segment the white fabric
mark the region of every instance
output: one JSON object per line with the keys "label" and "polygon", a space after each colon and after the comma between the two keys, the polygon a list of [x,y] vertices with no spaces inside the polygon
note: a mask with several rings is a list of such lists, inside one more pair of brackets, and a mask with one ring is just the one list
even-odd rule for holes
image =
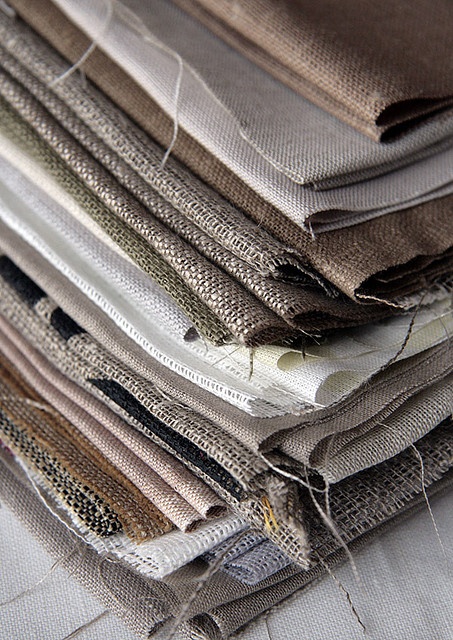
{"label": "white fabric", "polygon": [[[57,5],[148,92],[171,117],[258,193],[299,224],[320,231],[344,226],[451,193],[453,189],[453,148],[448,149],[401,169],[366,182],[320,192],[302,186],[282,172],[283,163],[273,157],[266,158],[257,149],[258,144],[266,144],[266,154],[276,147],[306,149],[310,135],[286,130],[285,124],[302,119],[291,111],[301,100],[224,44],[170,3],[160,0],[145,3],[140,0],[126,0],[122,4],[116,0],[55,0]],[[324,127],[318,125],[314,131],[312,163],[319,162],[320,134]],[[261,131],[260,135],[269,139],[256,141],[246,139],[252,129]],[[334,151],[330,145],[334,136],[326,135],[326,157]],[[349,143],[342,140],[341,147],[345,156],[349,156]],[[336,127],[347,127],[337,122]]]}
{"label": "white fabric", "polygon": [[[372,325],[339,333],[325,344],[309,346],[304,357],[298,352],[276,347],[262,347],[253,350],[253,370],[248,349],[234,345],[214,347],[201,340],[185,341],[184,335],[191,325],[167,295],[144,273],[94,236],[83,224],[88,215],[51,176],[4,136],[0,136],[0,172],[3,185],[0,192],[0,218],[39,252],[104,311],[136,342],[148,353],[174,371],[205,389],[253,415],[267,417],[308,410],[312,407],[330,405],[352,391],[384,366],[397,355],[413,321],[410,338],[398,358],[407,358],[445,340],[453,329],[453,319],[449,296],[417,311],[414,321],[411,313]],[[39,187],[46,184],[46,194]]]}

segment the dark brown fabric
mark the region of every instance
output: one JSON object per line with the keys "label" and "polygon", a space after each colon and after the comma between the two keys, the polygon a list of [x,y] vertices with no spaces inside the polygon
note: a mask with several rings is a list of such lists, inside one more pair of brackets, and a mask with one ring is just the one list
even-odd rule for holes
{"label": "dark brown fabric", "polygon": [[449,53],[453,40],[453,8],[449,0],[416,0],[410,3],[385,0],[377,4],[369,0],[317,0],[281,0],[277,5],[271,0],[251,0],[235,2],[231,0],[174,0],[177,4],[200,20],[218,35],[277,78],[312,101],[376,140],[385,133],[408,125],[452,102],[453,96],[453,62]]}
{"label": "dark brown fabric", "polygon": [[[358,293],[390,300],[395,296],[391,283],[381,286],[388,269],[401,276],[401,282],[394,280],[397,294],[414,292],[433,278],[429,273],[429,263],[436,260],[436,275],[447,273],[451,268],[450,258],[441,256],[453,245],[453,197],[449,196],[399,212],[391,213],[377,219],[338,231],[323,233],[314,239],[257,194],[198,143],[180,128],[172,153],[190,169],[282,242],[294,248],[324,276],[348,296],[353,297]],[[165,148],[169,146],[173,133],[173,122],[134,81],[102,52],[96,49],[83,64],[83,70],[101,89],[150,135]],[[11,0],[12,7],[64,56],[72,62],[78,61],[91,44],[88,38],[80,31],[48,0]],[[422,273],[403,267],[419,259],[421,255],[425,261]],[[226,227],[231,223],[225,219]]]}

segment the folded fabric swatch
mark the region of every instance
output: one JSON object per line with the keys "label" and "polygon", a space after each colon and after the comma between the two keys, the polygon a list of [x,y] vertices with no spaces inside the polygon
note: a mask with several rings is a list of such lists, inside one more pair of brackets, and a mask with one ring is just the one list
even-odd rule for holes
{"label": "folded fabric swatch", "polygon": [[[436,262],[436,270],[442,265],[443,273],[451,269],[451,260],[443,265],[439,255],[450,247],[453,235],[450,197],[439,200],[336,232],[321,234],[315,240],[261,198],[181,130],[177,138],[173,151],[184,163],[258,222],[260,226],[252,227],[245,217],[234,214],[234,209],[223,205],[219,210],[219,200],[211,195],[211,204],[200,209],[200,201],[208,195],[206,190],[197,190],[197,208],[190,211],[192,219],[210,235],[229,247],[240,258],[252,264],[262,264],[255,251],[250,254],[250,247],[259,247],[262,255],[267,255],[268,237],[262,235],[261,229],[263,224],[285,244],[299,251],[302,261],[307,260],[346,294],[353,297],[358,293],[362,296],[391,299],[397,294],[415,290],[436,276],[429,273],[429,260]],[[90,139],[85,130],[81,138],[81,123],[59,99],[20,65],[0,50],[2,64],[42,102],[84,145],[88,145]],[[100,139],[95,137],[87,148],[145,205],[149,204],[143,184],[137,183],[139,174],[143,179],[150,179],[149,168],[153,163],[148,156],[149,146],[139,146],[135,152],[149,161],[146,165],[137,163],[134,155],[128,155],[137,172],[134,178],[132,169],[117,156],[112,158],[102,146]],[[151,135],[164,144],[170,144],[172,127],[163,120],[163,112],[155,108],[152,101],[141,102],[133,116]],[[87,65],[100,54],[101,58],[96,78],[107,93],[115,86],[118,92],[127,88],[121,106],[126,109],[136,104],[140,88],[129,89],[126,75],[117,83],[106,71],[110,60],[96,49],[87,59]],[[27,40],[14,54],[27,61],[36,72],[36,57],[46,55],[46,69],[51,65],[57,65],[55,75],[64,73],[64,63],[28,32]],[[54,22],[53,5],[46,4],[51,14],[47,21],[45,11],[35,16],[41,27],[47,29]],[[401,269],[401,265],[424,255],[423,271]],[[71,45],[63,52],[69,54],[75,46],[71,23],[65,19],[65,28],[69,29],[68,37],[60,44]],[[391,281],[383,285],[384,271],[396,267]],[[63,32],[59,27],[46,34],[58,40]],[[389,244],[381,240],[388,237],[389,229],[396,242]],[[110,141],[120,153],[124,153],[125,144],[121,147],[115,146],[115,141]],[[130,132],[134,127],[129,123],[127,144],[131,144]],[[432,221],[432,227],[423,223],[428,215]],[[33,48],[33,56],[27,55],[27,46]],[[123,127],[123,120],[117,120],[117,129]],[[33,13],[34,5],[22,8]],[[102,111],[109,108],[104,100]],[[395,281],[395,276],[401,272],[401,278]],[[181,176],[186,187],[188,181]],[[134,94],[134,102],[128,100]],[[221,215],[213,215],[218,209]]]}
{"label": "folded fabric swatch", "polygon": [[[238,56],[234,61],[230,60],[233,52],[168,3],[156,1],[151,6],[135,3],[132,12],[118,3],[113,4],[114,14],[105,33],[103,28],[108,17],[105,5],[93,3],[64,3],[75,22],[84,23],[83,28],[141,84],[169,115],[175,113],[175,92],[181,59],[184,79],[180,88],[177,107],[178,121],[184,128],[263,197],[300,225],[309,228],[325,230],[363,221],[390,211],[410,206],[451,192],[451,174],[447,167],[451,150],[441,151],[433,156],[367,182],[321,192],[302,186],[276,168],[243,135],[239,123],[256,118],[255,104],[262,104],[265,110],[268,96],[274,95],[274,88],[266,87],[263,96],[250,98],[251,87],[256,86],[262,90],[270,78],[254,77],[258,71],[252,64],[247,69],[247,61]],[[246,115],[234,105],[238,101],[243,105],[244,99],[249,108]],[[283,102],[279,101],[277,111],[271,110],[270,118],[273,125]],[[55,83],[54,88],[60,94],[63,83]],[[49,74],[48,81],[57,79]],[[270,129],[266,125],[267,138]]]}
{"label": "folded fabric swatch", "polygon": [[[228,63],[240,69],[241,77],[247,78],[247,82],[235,77],[233,86],[239,95],[228,94],[213,74],[215,59],[207,66],[203,66],[201,54],[195,47],[170,39],[162,21],[153,32],[153,44],[158,38],[181,55],[185,63],[185,73],[199,72],[205,83],[202,90],[208,87],[236,119],[236,126],[256,153],[297,183],[327,187],[337,186],[370,178],[435,153],[451,144],[451,113],[442,114],[416,131],[389,144],[377,145],[306,100],[290,91],[211,37],[190,20],[183,21],[178,12],[173,10],[174,19],[190,31],[191,36],[201,38],[205,47],[209,47],[214,57],[223,55]],[[144,56],[149,56],[150,36],[145,29],[151,25],[148,9],[138,2],[130,1],[112,5],[112,14],[108,25],[100,34],[79,15],[72,13],[70,3],[63,1],[59,5],[99,42],[104,50],[137,80],[154,97],[144,71],[123,55],[117,34],[131,32],[135,48]],[[97,17],[103,27],[108,18],[106,8],[98,2]],[[254,100],[261,105],[258,116],[251,106]],[[109,37],[114,30],[117,40],[114,46]],[[230,72],[222,69],[222,78]],[[96,8],[90,5],[91,17]],[[174,112],[166,110],[172,118]],[[142,35],[142,42],[136,37]]]}
{"label": "folded fabric swatch", "polygon": [[284,0],[277,7],[269,0],[233,3],[229,0],[174,0],[178,4],[201,20],[217,34],[286,84],[336,116],[376,139],[395,128],[396,132],[451,103],[453,97],[452,66],[443,62],[453,35],[453,14],[447,0],[418,0],[411,4],[410,12],[403,6],[387,0],[378,7],[350,0],[340,6],[333,0],[323,0],[315,5],[305,0]]}
{"label": "folded fabric swatch", "polygon": [[[65,397],[52,383],[52,377],[59,387],[69,387],[68,392],[74,391],[75,397],[79,400],[80,392],[75,386],[59,380],[60,376],[38,354],[28,347],[18,334],[0,318],[0,349],[20,370],[22,374],[44,398],[59,410],[74,418],[76,422],[71,438],[80,446],[90,447],[103,454],[110,463],[123,474],[158,508],[177,526],[183,530],[192,530],[208,515],[219,515],[225,508],[219,498],[202,483],[194,478],[182,465],[162,451],[150,443],[147,449],[153,455],[149,465],[137,456],[105,427],[83,411],[76,409],[70,398]],[[33,361],[47,373],[45,379],[34,366]],[[186,500],[183,494],[189,494],[190,499]],[[21,354],[27,353],[28,358]],[[21,348],[22,353],[15,347]]]}
{"label": "folded fabric swatch", "polygon": [[[27,180],[0,160],[3,178],[16,193],[0,188],[0,216],[78,286],[85,293],[108,313],[116,323],[153,356],[179,374],[254,415],[271,416],[308,407],[312,404],[331,404],[350,391],[396,356],[410,331],[410,335],[399,357],[404,359],[445,339],[451,322],[447,301],[439,301],[404,318],[390,320],[384,324],[366,327],[329,340],[325,345],[307,347],[304,354],[282,348],[261,347],[254,350],[252,376],[250,368],[250,353],[236,347],[214,348],[197,339],[185,340],[182,330],[190,326],[153,285],[130,265],[122,260],[97,241],[61,208],[55,207],[45,194],[28,184]],[[0,154],[5,154],[8,146],[6,140]],[[36,271],[37,256],[31,261]],[[335,385],[328,383],[335,373]],[[118,300],[118,286],[123,294]]]}
{"label": "folded fabric swatch", "polygon": [[[232,269],[231,277],[195,252],[176,235],[163,228],[148,226],[144,220],[132,222],[134,227],[138,225],[143,235],[112,214],[100,200],[85,187],[43,141],[7,107],[4,108],[1,122],[4,134],[24,153],[8,152],[8,141],[4,140],[5,153],[29,175],[33,176],[33,163],[37,163],[82,205],[88,214],[131,255],[136,263],[158,280],[176,300],[183,297],[187,286],[220,320],[220,326],[227,326],[238,341],[248,345],[265,344],[300,331],[313,331],[365,323],[397,312],[399,308],[388,305],[358,305],[344,299],[327,297],[323,291],[284,283],[275,283],[264,278],[246,266]],[[167,274],[173,269],[182,282],[182,289],[168,283]],[[117,209],[127,219],[127,208],[124,204]],[[201,322],[194,316],[194,322]]]}
{"label": "folded fabric swatch", "polygon": [[134,540],[142,540],[171,530],[171,524],[157,509],[126,481],[123,474],[96,455],[90,455],[89,448],[80,449],[71,439],[64,419],[48,405],[42,403],[41,399],[31,388],[14,378],[10,364],[1,357],[1,439],[31,466],[52,490],[63,499],[69,510],[76,514],[89,529],[98,535],[110,535],[123,528]]}
{"label": "folded fabric swatch", "polygon": [[[74,569],[75,575],[101,598],[107,607],[114,609],[137,632],[154,635],[156,624],[178,615],[181,606],[201,577],[196,573],[188,585],[171,580],[164,584],[149,580],[145,582],[121,563],[111,563],[83,547],[82,558],[88,557],[92,562],[85,565],[75,551],[82,544],[64,525],[62,521],[58,522],[52,514],[36,496],[10,456],[1,451],[0,475],[2,480],[0,487],[2,498],[34,533],[54,556],[61,557],[63,566]],[[288,567],[254,587],[247,587],[223,574],[216,574],[203,586],[187,614],[194,616],[179,628],[181,638],[225,638],[263,611],[321,575],[344,558],[344,551],[328,531],[322,535],[322,524],[318,534],[326,540],[330,537],[331,554],[326,544],[319,549],[319,562],[308,572]],[[445,462],[451,452],[451,441],[448,445],[447,431],[438,433],[436,442],[426,443],[423,453],[426,464],[426,482],[429,492],[443,490],[452,480]],[[401,486],[406,497],[397,501],[400,515],[413,509],[423,500],[420,483],[410,471],[415,457],[401,460],[394,470],[394,477],[404,481]],[[394,512],[394,503],[388,511],[382,512],[382,502],[384,494],[380,493],[377,500],[373,500],[369,514],[369,525],[361,524],[362,533],[351,546],[356,548],[390,523],[389,514]],[[134,596],[127,600],[131,592],[131,586],[126,577],[135,576]],[[87,579],[85,572],[92,568],[96,580]],[[378,505],[381,524],[371,514]],[[440,448],[443,453],[432,456],[433,449]],[[64,521],[64,513],[60,511],[60,516]],[[220,597],[225,604],[218,604]]]}
{"label": "folded fabric swatch", "polygon": [[287,512],[282,515],[279,529],[268,534],[272,537],[276,537],[290,555],[302,564],[306,564],[308,551],[304,528],[294,513],[298,503],[294,484],[276,477],[263,460],[226,433],[215,427],[208,418],[175,401],[139,376],[131,376],[131,372],[97,345],[85,331],[63,312],[29,279],[8,259],[1,258],[2,294],[0,298],[0,311],[31,344],[48,357],[60,371],[105,402],[128,421],[170,451],[201,477],[238,512],[259,528],[266,528],[266,492],[273,493],[273,487],[277,482],[280,501],[287,505]]}
{"label": "folded fabric swatch", "polygon": [[[22,254],[20,265],[39,276],[39,282],[54,291],[67,310],[82,324],[90,327],[90,331],[123,362],[134,369],[139,376],[152,381],[178,402],[182,401],[204,415],[214,419],[221,428],[256,451],[268,452],[277,450],[310,466],[310,456],[317,446],[334,434],[341,432],[349,432],[349,439],[369,431],[371,435],[388,432],[381,423],[406,402],[416,393],[442,379],[451,371],[451,341],[395,364],[378,374],[343,400],[323,409],[319,409],[306,415],[267,419],[247,417],[243,412],[233,408],[188,382],[183,384],[180,378],[173,381],[167,369],[161,369],[158,364],[141,351],[111,324],[106,324],[101,314],[74,291],[68,290],[68,284],[55,272],[43,270],[38,259],[12,238],[7,242],[8,235],[5,231],[2,236],[9,250],[20,247]],[[387,447],[401,447],[401,440],[406,441],[410,430],[401,438],[397,431],[392,432],[394,437],[387,441]],[[373,449],[373,454],[379,459],[378,449]],[[395,347],[398,353],[402,346],[399,342]],[[379,342],[380,330],[375,335]],[[365,345],[365,355],[370,347]]]}

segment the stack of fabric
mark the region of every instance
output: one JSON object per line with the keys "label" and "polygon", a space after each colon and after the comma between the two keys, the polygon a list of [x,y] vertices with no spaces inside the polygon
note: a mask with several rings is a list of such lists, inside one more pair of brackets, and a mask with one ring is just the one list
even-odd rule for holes
{"label": "stack of fabric", "polygon": [[453,61],[448,54],[453,34],[453,9],[449,0],[401,2],[226,0],[33,0],[7,0],[0,19],[0,496],[53,555],[140,636],[224,639],[349,556],[351,552],[453,481],[452,278],[453,274]]}

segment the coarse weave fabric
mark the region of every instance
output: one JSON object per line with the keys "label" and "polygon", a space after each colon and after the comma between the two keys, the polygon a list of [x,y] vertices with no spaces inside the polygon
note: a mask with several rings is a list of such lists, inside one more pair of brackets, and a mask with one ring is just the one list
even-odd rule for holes
{"label": "coarse weave fabric", "polygon": [[[326,566],[333,566],[344,558],[344,549],[338,550],[338,544],[331,534],[321,526],[317,532],[320,540],[319,561],[310,571],[302,571],[289,567],[253,587],[248,587],[224,576],[219,581],[218,574],[214,575],[199,593],[198,598],[193,602],[189,615],[199,614],[184,625],[188,633],[180,637],[224,638],[249,621],[258,614],[324,573]],[[2,480],[0,484],[2,498],[45,545],[51,553],[63,556],[62,566],[67,566],[74,551],[79,563],[76,575],[80,577],[80,566],[86,567],[75,552],[79,544],[62,522],[56,522],[51,512],[38,500],[25,479],[15,467],[12,459],[2,452],[2,464],[0,470]],[[165,612],[165,616],[177,615],[180,604],[194,588],[193,581],[187,585],[170,580],[167,585],[147,580],[139,590],[135,584],[135,600],[131,599],[127,612],[121,605],[130,591],[123,585],[121,598],[116,598],[114,610],[124,615],[133,608],[134,614],[128,621],[148,634],[151,628],[150,615],[157,608],[160,613]],[[414,458],[399,459],[392,474],[391,468],[385,469],[390,483],[398,477],[405,499],[400,495],[398,500],[390,506],[390,512],[382,511],[382,492],[372,500],[368,511],[369,527],[362,522],[358,529],[362,534],[352,547],[369,539],[371,532],[378,533],[389,519],[389,513],[394,513],[396,508],[401,514],[415,507],[421,494],[420,477],[415,468],[411,471],[410,467],[414,465]],[[445,430],[436,434],[437,441],[427,442],[423,450],[426,467],[426,484],[429,490],[442,490],[450,481],[448,456],[451,460],[451,440]],[[88,583],[97,595],[105,598],[104,580],[99,581],[99,575],[106,578],[112,563],[101,561],[106,570],[98,569],[100,556],[87,553],[87,558],[98,558],[98,562],[94,563],[96,579]],[[115,563],[115,571],[110,574],[108,583],[115,595],[117,582],[128,571],[124,565]],[[153,596],[148,603],[142,596],[146,587]],[[60,546],[63,542],[62,537],[71,541],[64,552]],[[147,605],[147,616],[140,615],[140,607],[144,606],[145,601]],[[190,632],[192,628],[202,630],[200,636]],[[377,520],[372,514],[374,509],[381,513]],[[334,498],[333,507],[335,513],[338,506]],[[439,453],[433,455],[433,449],[437,449]],[[53,535],[49,537],[48,531],[53,530]],[[329,553],[329,547],[335,551]]]}
{"label": "coarse weave fabric", "polygon": [[[386,299],[394,297],[392,286],[412,290],[421,287],[421,273],[402,269],[402,282],[393,280],[382,288],[383,271],[406,263],[420,255],[427,257],[439,256],[450,247],[453,235],[450,197],[428,203],[342,230],[318,236],[315,240],[262,199],[235,175],[180,129],[172,153],[202,178],[259,223],[261,227],[251,227],[245,218],[234,214],[234,209],[222,206],[221,215],[211,216],[220,207],[217,199],[211,197],[212,204],[204,208],[194,220],[198,225],[203,224],[207,233],[235,251],[242,250],[236,255],[245,260],[259,260],[255,254],[249,255],[249,243],[238,245],[237,238],[253,238],[253,245],[258,246],[264,256],[268,240],[260,231],[263,224],[284,243],[299,251],[302,260],[308,260],[326,277],[352,298],[363,284],[362,294]],[[172,127],[165,115],[138,85],[129,86],[131,82],[118,66],[111,69],[113,63],[96,48],[85,62],[84,68],[101,87],[109,95],[149,133],[162,144],[168,146],[171,139]],[[38,0],[19,7],[38,29],[66,56],[74,55],[73,62],[77,61],[88,48],[89,42],[48,0]],[[80,140],[80,122],[58,98],[19,64],[0,51],[3,65],[41,101],[57,119],[64,118],[65,126]],[[96,143],[87,147],[138,199],[143,198],[144,191],[137,183],[137,176],[129,178],[132,168],[118,158],[106,164],[111,154],[104,154],[99,137]],[[64,63],[58,61],[54,54],[28,32],[28,38],[14,54],[23,60],[29,60],[29,66],[36,73],[36,53],[47,56],[47,64],[57,65],[55,74],[64,72]],[[197,190],[197,199],[206,198],[206,192]],[[27,46],[32,46],[35,56],[27,56]],[[390,229],[394,244],[385,242]],[[144,165],[135,169],[145,178]],[[426,216],[430,218],[432,225],[425,225]],[[378,280],[372,278],[377,272],[380,276]],[[444,274],[448,268],[448,263],[443,266]],[[423,264],[424,273],[430,264]],[[86,129],[83,143],[87,145]]]}
{"label": "coarse weave fabric", "polygon": [[[77,180],[66,166],[40,138],[5,105],[1,121],[3,134],[35,161],[40,165],[66,190],[78,201],[95,221],[131,255],[136,263],[147,271],[161,283],[176,300],[184,297],[185,287],[189,287],[220,320],[220,326],[227,326],[238,341],[250,346],[268,343],[288,335],[297,334],[297,329],[307,332],[366,323],[372,320],[387,316],[398,311],[398,307],[387,305],[358,305],[344,299],[327,297],[323,291],[266,279],[244,264],[240,269],[235,267],[230,277],[183,243],[179,237],[163,229],[144,229],[145,224],[140,223],[143,236],[110,212],[99,199]],[[182,288],[169,286],[166,276],[173,269],[183,282]],[[16,154],[22,171],[31,172],[30,162]],[[119,202],[118,211],[127,217],[127,208],[117,195],[114,200]],[[166,266],[159,268],[155,251],[160,251]],[[200,324],[199,318],[194,316],[194,322]],[[6,151],[8,144],[5,139],[3,145]],[[95,169],[91,169],[88,175],[92,175]]]}
{"label": "coarse weave fabric", "polygon": [[310,456],[310,466],[314,468],[330,483],[336,482],[365,468],[387,459],[407,448],[453,413],[453,395],[452,376],[450,375],[419,393],[414,394],[404,405],[389,416],[384,423],[379,423],[372,430],[366,424],[340,434],[336,434],[320,442]]}
{"label": "coarse weave fabric", "polygon": [[71,437],[71,426],[51,407],[43,402],[39,395],[14,375],[11,364],[2,357],[1,366],[1,411],[2,439],[42,477],[46,483],[85,524],[92,531],[98,535],[109,535],[123,528],[130,537],[140,540],[172,530],[169,521],[126,480],[122,473],[117,470],[82,441],[75,444]]}
{"label": "coarse weave fabric", "polygon": [[[126,441],[132,441],[132,450],[108,429],[80,408],[79,399],[83,391],[65,380],[20,338],[18,334],[0,318],[0,349],[9,359],[33,387],[38,392],[53,406],[75,424],[76,429],[72,429],[71,438],[80,446],[80,442],[101,452],[112,465],[122,473],[158,508],[177,526],[183,530],[193,529],[207,514],[218,515],[222,512],[222,501],[202,483],[194,478],[180,463],[151,443],[145,446],[146,440],[125,424],[122,430],[118,425],[122,421],[113,418],[113,431],[120,432]],[[66,387],[67,397],[59,391],[60,387]],[[142,459],[134,454],[134,449],[141,451]],[[151,465],[145,462],[145,452],[149,453],[146,460],[150,458]],[[187,501],[184,494],[191,499]]]}
{"label": "coarse weave fabric", "polygon": [[201,20],[218,35],[289,86],[323,108],[376,139],[393,128],[415,122],[453,101],[452,65],[443,61],[453,38],[453,13],[447,0],[416,0],[410,7],[387,0],[377,7],[372,4],[348,0],[341,7],[333,0],[323,0],[314,5],[306,0],[285,0],[276,7],[270,0],[241,1],[234,3],[230,0],[174,0],[178,4]]}
{"label": "coarse weave fabric", "polygon": [[[317,445],[330,435],[343,431],[357,429],[373,431],[414,394],[446,376],[451,370],[451,341],[395,364],[341,401],[306,415],[267,419],[250,417],[197,386],[174,375],[142,351],[74,289],[56,272],[42,266],[38,256],[29,250],[17,238],[8,235],[7,229],[3,228],[0,242],[30,276],[38,278],[39,284],[56,295],[60,304],[107,349],[142,378],[150,381],[167,395],[206,416],[253,450],[267,452],[276,448],[290,456],[310,465],[310,455]],[[395,435],[394,444],[399,442]]]}
{"label": "coarse weave fabric", "polygon": [[164,585],[146,583],[127,567],[108,561],[84,543],[66,526],[64,521],[59,521],[38,497],[22,472],[18,469],[10,455],[0,449],[1,462],[0,467],[1,480],[0,487],[2,499],[33,534],[44,548],[49,553],[88,590],[99,598],[104,605],[116,613],[138,636],[143,636],[166,619],[170,615],[166,609],[164,597],[170,590]]}
{"label": "coarse weave fabric", "polygon": [[209,419],[170,398],[158,388],[138,376],[132,376],[130,371],[113,358],[78,325],[51,301],[39,287],[28,278],[4,255],[0,260],[2,291],[0,298],[0,313],[36,348],[44,354],[61,372],[99,397],[127,420],[178,457],[209,484],[242,515],[259,528],[266,529],[266,493],[271,494],[278,488],[279,502],[287,508],[281,515],[280,527],[268,535],[277,539],[291,557],[302,564],[306,564],[308,551],[304,527],[295,515],[298,505],[295,485],[277,477],[263,460],[246,447],[211,423]]}
{"label": "coarse weave fabric", "polygon": [[[262,230],[259,236],[256,225],[244,219],[240,212],[194,177],[181,165],[172,159],[165,168],[160,166],[163,150],[134,126],[126,133],[123,122],[115,142],[104,133],[100,138],[96,135],[90,113],[95,118],[93,109],[98,111],[97,120],[105,120],[106,115],[116,120],[121,120],[118,110],[90,85],[85,87],[76,82],[63,92],[64,102],[45,84],[38,81],[49,69],[64,68],[64,61],[26,30],[22,34],[29,46],[22,57],[9,40],[4,43],[37,77],[30,73],[2,49],[1,54],[2,66],[29,88],[68,130],[126,187],[165,224],[175,227],[177,231],[188,236],[203,250],[203,242],[210,242],[203,232],[219,227],[225,215],[236,226],[240,224],[243,237],[234,236],[233,230],[214,238],[231,253],[259,270],[263,275],[284,276],[286,269],[304,278],[303,265],[290,249]],[[10,100],[16,99],[15,107],[24,109],[28,101],[28,117],[38,125],[37,117],[33,117],[33,102],[19,89],[7,84],[7,78],[3,78],[3,90]],[[84,120],[75,117],[76,105],[71,105],[71,98],[83,97],[87,108],[91,107],[91,111],[86,111],[85,120],[91,127],[84,126]],[[33,64],[28,58],[29,50],[36,49],[39,65]],[[133,145],[140,150],[142,157],[133,160],[135,149],[126,150],[126,145]],[[106,157],[107,149],[124,152]],[[194,222],[199,227],[198,236],[189,222]],[[53,134],[58,136],[58,126]]]}
{"label": "coarse weave fabric", "polygon": [[[360,384],[397,355],[406,338],[406,344],[398,358],[406,358],[445,339],[452,321],[447,298],[400,318],[329,339],[325,345],[307,347],[303,353],[276,347],[259,347],[254,350],[252,376],[250,353],[235,346],[213,347],[196,338],[184,340],[184,329],[190,327],[173,305],[128,263],[121,259],[96,239],[70,215],[8,164],[0,158],[0,167],[3,184],[0,188],[0,217],[22,236],[98,305],[134,340],[156,359],[179,374],[252,414],[265,417],[308,408],[313,404],[331,404]],[[20,245],[18,237],[11,236],[16,256],[19,248],[23,260],[27,253],[26,246]],[[35,254],[29,261],[34,276],[39,259]],[[44,178],[38,171],[34,179],[39,185]],[[8,145],[5,139],[0,154],[7,153]],[[3,243],[8,238],[8,230],[2,229]],[[117,297],[118,286],[123,294]],[[335,375],[335,384],[328,383]],[[14,157],[21,154],[15,149]],[[46,270],[50,268],[41,260]]]}
{"label": "coarse weave fabric", "polygon": [[[90,32],[91,36],[142,84],[168,114],[175,114],[175,88],[179,74],[183,74],[176,109],[178,122],[204,146],[262,196],[301,226],[324,231],[363,221],[390,211],[407,207],[451,193],[451,174],[448,167],[451,148],[421,161],[363,183],[321,191],[302,186],[281,172],[244,137],[239,123],[252,120],[266,108],[268,97],[274,95],[274,89],[265,86],[269,78],[256,77],[258,70],[239,57],[231,60],[235,53],[168,3],[155,0],[152,5],[135,2],[132,11],[118,2],[111,5],[113,13],[108,29],[103,29],[107,19],[106,6],[96,3],[64,2],[65,8],[70,10],[72,18]],[[271,124],[264,128],[272,148],[279,134],[270,135],[275,129],[276,114],[285,109],[285,100],[278,102],[276,111],[271,110]],[[258,97],[250,95],[254,86],[264,93]],[[262,104],[262,109],[256,111],[255,104]],[[244,114],[243,102],[249,107]]]}
{"label": "coarse weave fabric", "polygon": [[[362,180],[414,161],[437,150],[436,141],[448,136],[450,114],[435,116],[416,131],[385,145],[378,145],[371,143],[306,101],[297,98],[291,102],[290,92],[284,92],[286,102],[294,106],[294,118],[289,121],[287,108],[285,112],[286,119],[280,122],[281,129],[288,127],[286,134],[275,141],[274,146],[268,145],[266,151],[277,167],[276,148],[279,144],[280,164],[284,162],[284,153],[288,154],[286,161],[289,175],[302,183],[315,183],[317,188],[331,184],[339,185],[349,181]],[[144,90],[110,58],[96,47],[79,66],[102,90],[165,148],[169,146],[173,132],[173,125],[170,119]],[[35,0],[32,5],[24,0],[12,0],[10,4],[18,11],[19,15],[71,62],[78,64],[92,42],[49,0]],[[207,152],[184,131],[180,129],[172,152],[190,167],[190,158],[184,147],[197,158],[197,164],[201,164],[200,171],[214,173],[225,170],[214,157],[211,162],[215,166],[210,168],[207,159],[199,157]],[[319,153],[313,154],[313,148],[308,146],[312,156],[304,151],[304,146],[294,144],[295,139],[302,138],[312,144],[317,144]],[[317,171],[314,156],[331,159],[331,165],[327,162]],[[340,153],[341,140],[347,141],[348,154]],[[247,130],[248,124],[246,120],[242,124],[244,135],[253,136],[254,132]],[[267,140],[261,136],[261,144],[254,145],[264,153],[263,144]],[[274,91],[283,91],[277,83],[272,83]],[[274,99],[269,93],[266,97],[266,103]],[[291,138],[293,145],[284,145]],[[316,140],[312,133],[312,128],[316,130]],[[297,155],[306,153],[298,159]]]}
{"label": "coarse weave fabric", "polygon": [[[179,237],[170,233],[148,230],[145,238],[114,215],[89,191],[79,182],[65,165],[39,138],[36,134],[16,117],[13,112],[4,107],[0,124],[3,131],[47,170],[86,210],[99,225],[132,257],[135,262],[155,279],[177,300],[184,301],[185,292],[188,286],[201,301],[203,315],[203,301],[220,319],[216,325],[226,326],[240,342],[250,345],[269,342],[294,332],[284,319],[279,317],[245,289],[234,279],[229,277],[183,243]],[[277,309],[286,302],[280,284],[278,288],[279,299],[272,303]],[[200,325],[200,317],[192,310],[191,316],[194,323]],[[151,245],[151,239],[156,245],[161,244],[162,256]],[[305,290],[298,294],[304,307]],[[368,316],[367,310],[359,308],[360,315]],[[294,324],[306,324],[296,316]],[[172,270],[176,278],[167,277]],[[388,313],[387,308],[382,308],[381,314]],[[357,307],[342,305],[351,308],[353,314]],[[210,329],[204,329],[203,333],[208,334]],[[286,315],[287,310],[283,308],[282,315]],[[325,299],[323,293],[318,298]]]}

